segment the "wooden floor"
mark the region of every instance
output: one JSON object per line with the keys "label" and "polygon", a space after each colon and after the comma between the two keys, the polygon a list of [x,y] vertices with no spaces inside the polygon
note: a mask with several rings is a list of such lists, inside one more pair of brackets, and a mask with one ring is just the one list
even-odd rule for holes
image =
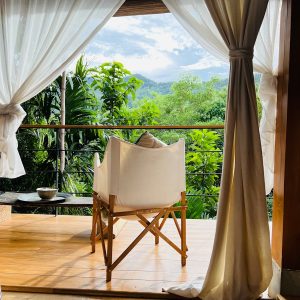
{"label": "wooden floor", "polygon": [[11,292],[10,292],[4,292],[2,297],[1,300],[100,300],[136,300],[136,298],[130,298],[100,297],[102,298],[96,297],[83,296],[67,295],[50,294],[32,293]]}
{"label": "wooden floor", "polygon": [[[129,296],[135,293],[150,294],[149,299],[155,294],[162,296],[162,288],[182,283],[205,275],[212,247],[215,227],[215,221],[207,220],[188,220],[187,226],[188,254],[187,266],[182,269],[179,255],[162,240],[158,246],[154,246],[154,237],[150,234],[143,239],[136,247],[112,273],[112,280],[108,285],[105,281],[105,268],[100,244],[98,241],[96,253],[91,254],[89,237],[91,226],[91,217],[69,216],[29,215],[13,214],[12,219],[0,224],[0,283],[3,291],[41,292],[85,295],[90,296],[101,296],[110,295]],[[117,226],[113,252],[115,257],[125,249],[142,228],[139,223],[121,221]],[[165,224],[164,233],[175,241],[180,241],[174,224],[171,219]]]}

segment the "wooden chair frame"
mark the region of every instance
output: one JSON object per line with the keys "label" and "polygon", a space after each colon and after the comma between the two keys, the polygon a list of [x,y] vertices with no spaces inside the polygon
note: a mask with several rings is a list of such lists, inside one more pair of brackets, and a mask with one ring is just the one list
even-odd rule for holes
{"label": "wooden chair frame", "polygon": [[[163,239],[166,242],[176,251],[181,255],[181,262],[182,266],[186,265],[187,252],[186,237],[186,216],[187,204],[185,192],[181,192],[180,206],[161,208],[145,209],[120,212],[114,212],[114,207],[117,196],[113,195],[109,195],[109,203],[105,202],[95,191],[93,194],[93,207],[92,230],[91,236],[92,248],[92,252],[95,252],[95,244],[97,239],[101,240],[104,261],[107,268],[106,273],[106,280],[107,282],[111,281],[112,272],[115,268],[149,231],[155,238],[155,244],[159,244],[159,238]],[[123,216],[137,216],[139,223],[145,228],[127,248],[114,262],[112,261],[113,241],[113,225]],[[161,231],[169,215],[171,215],[181,239],[181,247],[179,247],[175,244],[167,237]],[[106,209],[108,213],[108,225],[104,227],[104,223],[102,219],[101,212],[102,209]],[[181,227],[179,224],[174,212],[178,210],[181,214]],[[156,214],[156,215],[151,222],[144,216],[146,214]],[[107,233],[107,250],[104,239]],[[99,228],[99,235],[97,232],[97,225]],[[162,221],[160,222],[161,217]]]}

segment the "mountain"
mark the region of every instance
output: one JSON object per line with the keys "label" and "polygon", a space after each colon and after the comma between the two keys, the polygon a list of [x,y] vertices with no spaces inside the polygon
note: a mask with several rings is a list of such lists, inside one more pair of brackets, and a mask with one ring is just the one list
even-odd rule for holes
{"label": "mountain", "polygon": [[[171,93],[171,87],[174,82],[175,81],[169,82],[156,82],[140,74],[135,74],[131,75],[134,76],[139,79],[143,81],[145,83],[137,90],[136,95],[136,99],[151,98],[153,98],[153,94],[157,93],[163,95]],[[228,79],[219,79],[221,80],[217,82],[215,86],[216,89],[222,89],[222,88],[227,86],[228,84]]]}
{"label": "mountain", "polygon": [[[221,89],[228,86],[229,79],[227,78],[223,79],[220,79],[215,85],[216,90],[217,89]],[[258,87],[260,82],[261,74],[257,73],[254,73],[254,79],[256,87]]]}
{"label": "mountain", "polygon": [[146,97],[148,98],[152,98],[153,97],[153,93],[157,93],[165,95],[165,94],[169,94],[171,91],[171,87],[173,83],[174,82],[156,82],[140,74],[134,74],[132,75],[144,82],[144,83],[141,88],[138,89],[136,93],[136,98],[138,99],[142,99]]}
{"label": "mountain", "polygon": [[[165,95],[171,93],[171,86],[173,85],[174,81],[170,82],[157,82],[150,79],[140,74],[134,74],[130,75],[133,76],[143,81],[143,85],[136,91],[136,99],[141,100],[139,99],[148,98],[154,98],[153,94],[157,93],[163,95]],[[221,79],[215,84],[215,88],[218,90],[228,86],[228,78],[223,78],[225,79]],[[255,73],[254,77],[255,81],[255,85],[258,86],[259,84],[261,75],[257,73]]]}

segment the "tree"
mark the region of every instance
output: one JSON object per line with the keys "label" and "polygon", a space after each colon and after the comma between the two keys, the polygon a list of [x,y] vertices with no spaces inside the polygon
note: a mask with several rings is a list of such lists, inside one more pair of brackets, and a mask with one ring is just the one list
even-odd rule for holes
{"label": "tree", "polygon": [[111,124],[118,124],[123,119],[120,111],[123,106],[127,104],[130,96],[134,99],[136,91],[144,82],[131,75],[130,77],[131,73],[119,62],[108,62],[103,64],[96,68],[90,69],[90,72],[93,80],[91,85],[96,89],[101,92],[100,97],[101,102],[102,101],[104,110],[109,112],[108,116]]}
{"label": "tree", "polygon": [[[89,68],[81,56],[77,62],[74,72],[68,72],[66,78],[65,102],[66,106],[66,124],[78,125],[97,124],[121,124],[139,123],[146,118],[151,122],[152,114],[149,109],[152,104],[145,104],[146,107],[135,108],[132,115],[126,105],[130,97],[134,99],[136,90],[143,82],[130,75],[130,72],[124,68],[122,64],[117,62],[103,64],[97,68]],[[66,158],[66,166],[64,174],[60,174],[62,190],[78,193],[92,191],[93,171],[93,152],[98,151],[103,155],[108,137],[103,130],[82,130],[67,130],[65,142]],[[56,164],[60,162],[56,152],[57,132],[49,129],[41,129],[37,130],[22,130],[18,137],[21,144],[28,149],[38,149],[33,154],[27,155],[27,151],[21,154],[26,157],[26,169],[35,173],[43,170],[49,175],[45,176],[26,176],[27,190],[35,188],[40,185],[49,186],[55,185],[56,175]],[[61,75],[54,82],[33,98],[24,104],[24,108],[27,113],[25,122],[29,124],[60,124]],[[131,133],[126,132],[126,136],[130,139]],[[125,132],[117,132],[122,136]]]}
{"label": "tree", "polygon": [[187,75],[171,86],[171,94],[165,95],[159,95],[157,94],[153,101],[157,104],[161,112],[161,117],[159,121],[162,124],[186,125],[201,124],[206,124],[211,123],[215,124],[224,122],[227,92],[226,88],[216,89],[215,85],[219,82],[219,78],[213,78],[209,81],[203,83],[198,77]]}
{"label": "tree", "polygon": [[[106,63],[94,68],[89,68],[82,57],[78,60],[74,72],[68,72],[66,78],[66,124],[84,125],[89,124],[138,125],[172,124],[179,125],[186,125],[216,123],[223,123],[225,111],[226,88],[214,88],[219,84],[219,80],[215,78],[207,82],[203,82],[198,78],[191,76],[186,76],[172,85],[172,92],[168,95],[155,94],[154,98],[139,100],[135,98],[136,90],[144,83],[133,76],[118,62]],[[153,134],[168,144],[177,141],[179,137],[184,137],[186,141],[187,155],[187,173],[192,173],[187,176],[187,191],[195,195],[190,200],[188,216],[194,218],[215,216],[219,189],[219,173],[221,166],[222,155],[219,150],[222,146],[222,139],[221,134],[205,130],[194,131],[190,134],[184,130],[154,130]],[[77,193],[91,193],[93,177],[93,153],[96,151],[103,155],[109,135],[115,134],[133,143],[143,130],[67,130],[65,142],[65,147],[67,155],[65,172],[60,174],[62,190]],[[26,169],[35,172],[35,176],[25,176],[10,183],[13,189],[32,190],[41,185],[50,186],[55,184],[56,176],[56,164],[60,163],[56,150],[57,132],[48,129],[30,130],[22,129],[18,136],[19,144],[29,152],[22,152]],[[58,77],[51,85],[32,99],[24,104],[27,115],[25,122],[33,124],[60,124],[61,77]],[[40,174],[41,170],[47,173]]]}

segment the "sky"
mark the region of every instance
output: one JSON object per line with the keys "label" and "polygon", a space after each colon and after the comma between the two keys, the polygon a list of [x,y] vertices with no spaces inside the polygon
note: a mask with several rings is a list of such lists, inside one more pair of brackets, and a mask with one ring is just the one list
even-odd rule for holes
{"label": "sky", "polygon": [[119,61],[133,74],[140,74],[148,78],[157,82],[165,82],[177,80],[184,74],[189,73],[197,75],[204,81],[208,80],[213,76],[218,76],[222,78],[228,77],[229,65],[215,58],[198,45],[193,39],[177,21],[172,14],[160,14],[156,15],[121,17],[113,17],[108,22],[90,43],[84,51],[86,60],[89,66],[96,66],[108,61]]}

